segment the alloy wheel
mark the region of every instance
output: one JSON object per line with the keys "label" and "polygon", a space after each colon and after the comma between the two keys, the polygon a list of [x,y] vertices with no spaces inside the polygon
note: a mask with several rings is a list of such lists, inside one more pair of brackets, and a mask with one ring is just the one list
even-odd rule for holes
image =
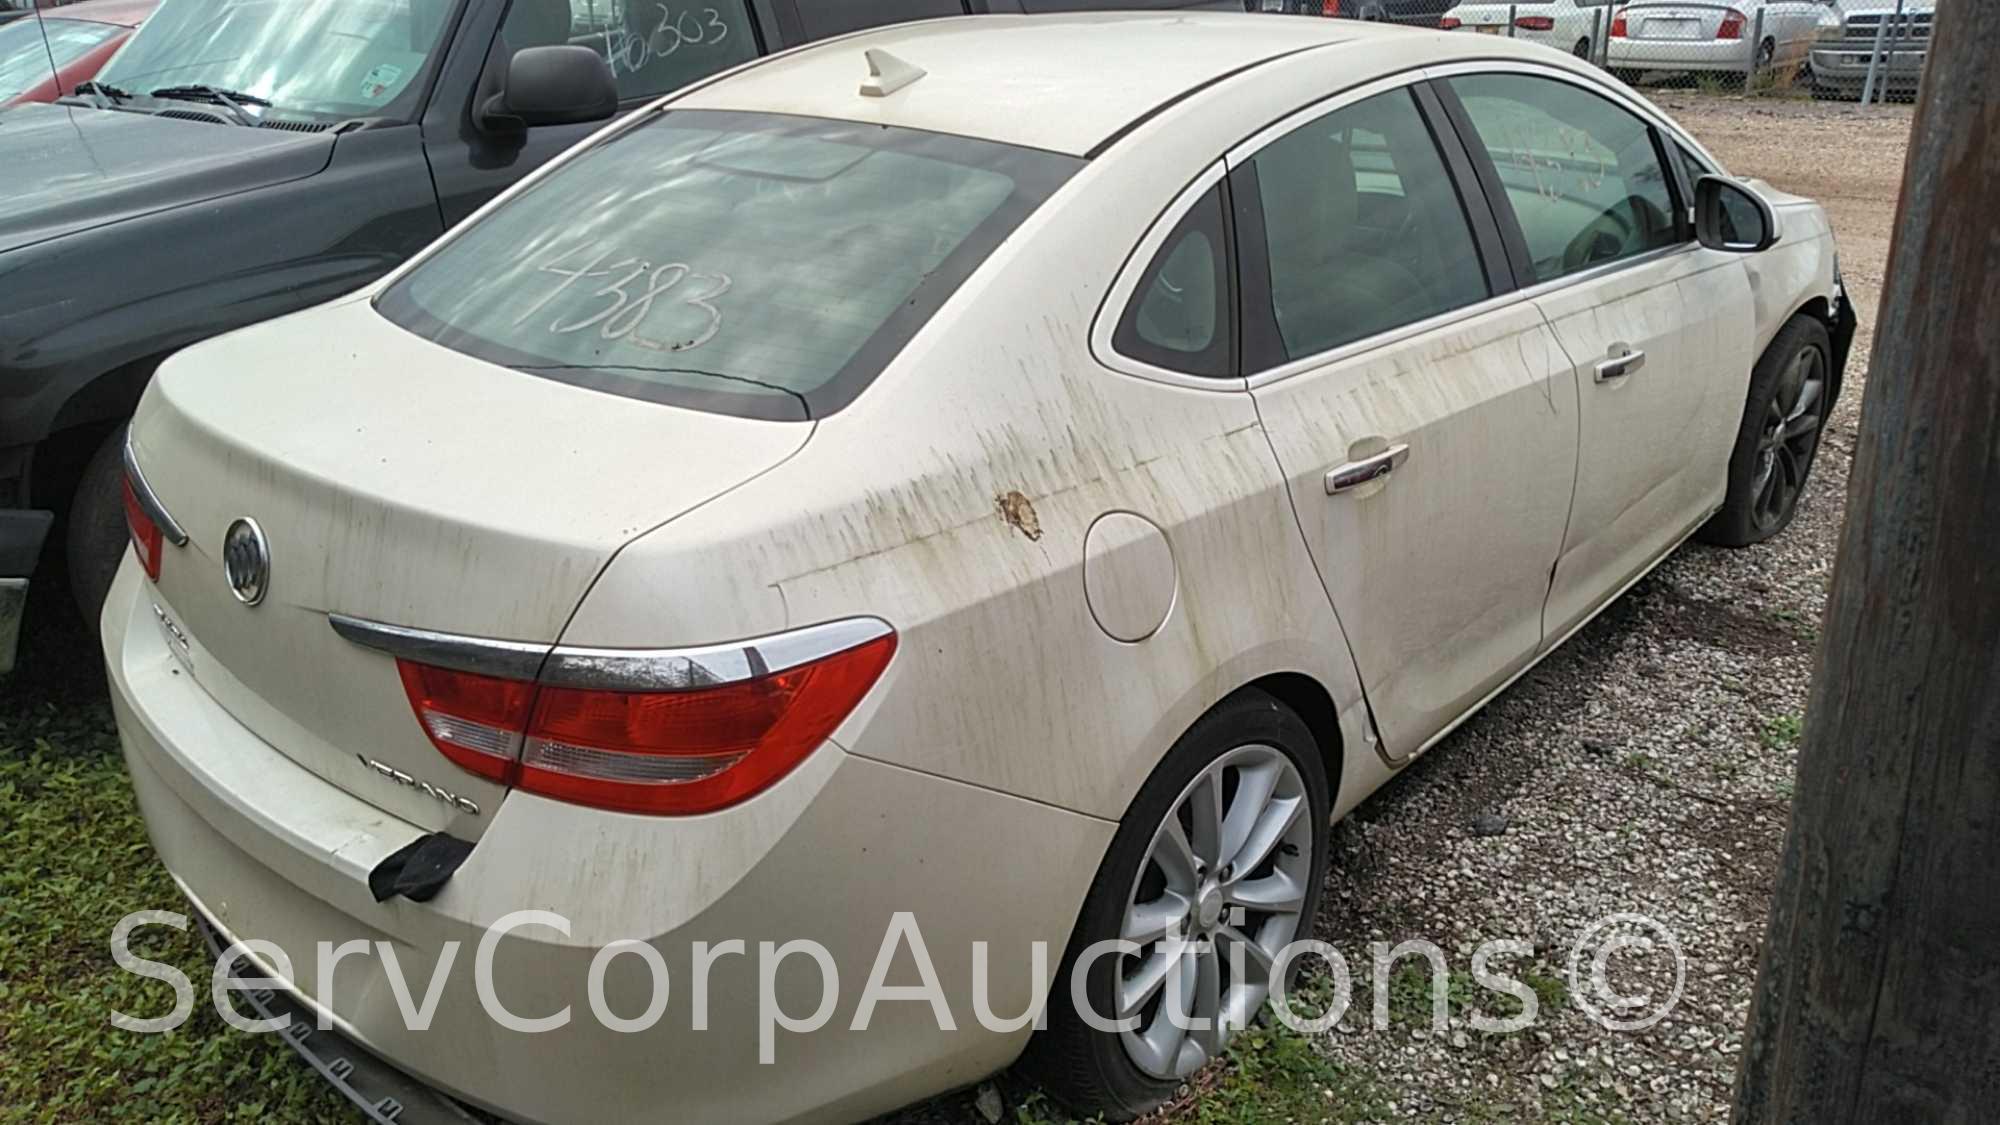
{"label": "alloy wheel", "polygon": [[1221,1051],[1234,1032],[1255,1017],[1272,988],[1275,958],[1299,931],[1313,865],[1314,827],[1306,785],[1294,761],[1273,746],[1254,744],[1236,748],[1215,759],[1183,790],[1157,828],[1128,898],[1120,935],[1140,948],[1119,958],[1114,1019],[1135,1021],[1120,1036],[1131,1062],[1151,1077],[1173,1080],[1189,1076]]}
{"label": "alloy wheel", "polygon": [[1801,494],[1822,427],[1821,405],[1825,398],[1826,364],[1818,348],[1802,348],[1781,379],[1768,404],[1757,447],[1757,466],[1752,487],[1754,517],[1760,527],[1770,527],[1787,517]]}

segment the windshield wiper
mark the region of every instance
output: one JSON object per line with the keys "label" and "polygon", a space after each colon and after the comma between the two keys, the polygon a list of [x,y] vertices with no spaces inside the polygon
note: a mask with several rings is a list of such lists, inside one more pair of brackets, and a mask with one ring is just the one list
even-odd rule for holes
{"label": "windshield wiper", "polygon": [[271,106],[273,102],[256,95],[243,93],[201,84],[160,87],[149,92],[151,97],[173,100],[202,101],[218,104],[230,110],[240,124],[255,126],[258,120],[243,109],[244,105]]}
{"label": "windshield wiper", "polygon": [[[104,109],[131,99],[132,95],[118,86],[91,80],[78,83],[73,89],[74,93],[90,96],[94,108]],[[106,98],[110,100],[107,105]]]}

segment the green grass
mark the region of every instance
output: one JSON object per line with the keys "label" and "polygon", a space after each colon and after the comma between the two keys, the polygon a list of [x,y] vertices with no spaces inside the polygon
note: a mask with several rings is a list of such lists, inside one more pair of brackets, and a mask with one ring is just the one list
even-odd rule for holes
{"label": "green grass", "polygon": [[1788,714],[1771,718],[1764,723],[1759,733],[1759,741],[1766,749],[1775,750],[1787,749],[1797,744],[1801,736],[1803,728],[1803,720],[1801,716]]}
{"label": "green grass", "polygon": [[31,693],[9,683],[0,710],[0,1059],[0,1120],[192,1122],[356,1120],[344,1102],[275,1038],[249,1036],[225,1025],[207,1001],[208,959],[198,937],[155,925],[135,930],[130,947],[135,954],[176,965],[196,984],[194,1015],[176,1031],[143,1035],[112,1027],[113,1010],[143,1018],[166,1014],[175,1001],[169,985],[128,973],[114,964],[108,944],[113,925],[128,912],[145,909],[183,910],[182,901],[148,844],[118,749],[108,706],[98,700],[29,701]]}
{"label": "green grass", "polygon": [[[1426,960],[1412,959],[1398,962],[1390,972],[1387,990],[1387,1013],[1390,1027],[1430,1028],[1433,1016],[1433,968]],[[1446,975],[1446,1004],[1449,1017],[1464,1022],[1477,1013],[1497,1022],[1519,1017],[1524,1006],[1515,996],[1480,985],[1468,970],[1453,970]],[[1560,977],[1544,974],[1513,959],[1499,959],[1492,967],[1493,972],[1519,980],[1536,994],[1539,1021],[1550,1019],[1568,1001],[1568,989]],[[1372,985],[1357,981],[1356,1003],[1373,1005]],[[1373,1018],[1371,1008],[1363,1017]]]}
{"label": "green grass", "polygon": [[[1389,1094],[1371,1078],[1331,1062],[1309,1038],[1269,1018],[1261,1024],[1241,1031],[1233,1040],[1221,1061],[1192,1079],[1193,1096],[1173,1104],[1151,1120],[1178,1125],[1264,1125],[1283,1122],[1292,1125],[1359,1125],[1392,1120]],[[1027,1091],[1015,1105],[1011,1125],[1094,1125],[1095,1120],[1080,1123],[1039,1092]],[[1303,981],[1293,994],[1292,1009],[1303,1018],[1323,1011],[1331,993],[1323,986]]]}

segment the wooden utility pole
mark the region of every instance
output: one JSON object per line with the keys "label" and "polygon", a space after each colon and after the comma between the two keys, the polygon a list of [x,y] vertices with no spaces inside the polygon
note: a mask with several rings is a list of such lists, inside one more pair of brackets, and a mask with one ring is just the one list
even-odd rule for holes
{"label": "wooden utility pole", "polygon": [[1810,698],[1795,800],[1739,1073],[1735,1118],[1739,1124],[1864,1125],[2000,1121],[2000,33],[2000,0],[1953,0],[1940,6],[1910,144],[1819,660]]}

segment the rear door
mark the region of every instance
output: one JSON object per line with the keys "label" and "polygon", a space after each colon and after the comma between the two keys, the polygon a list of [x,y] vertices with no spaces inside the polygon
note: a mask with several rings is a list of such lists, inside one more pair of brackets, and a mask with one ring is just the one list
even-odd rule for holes
{"label": "rear door", "polygon": [[475,108],[500,91],[513,52],[527,47],[569,44],[586,46],[605,56],[618,83],[622,114],[664,94],[775,49],[786,43],[770,0],[698,0],[688,3],[663,3],[652,0],[494,0],[467,11],[424,121],[425,143],[445,225],[453,225],[536,168],[602,127],[603,122],[532,127],[520,136],[495,136],[478,127]]}
{"label": "rear door", "polygon": [[1232,155],[1231,189],[1242,238],[1245,369],[1312,555],[1346,632],[1386,751],[1393,758],[1412,754],[1531,660],[1541,641],[1541,611],[1569,509],[1578,443],[1575,388],[1554,337],[1533,302],[1513,296],[1493,220],[1427,88],[1395,85],[1395,79],[1324,103],[1270,129]]}
{"label": "rear door", "polygon": [[1583,85],[1552,73],[1459,73],[1440,83],[1490,189],[1524,280],[1553,327],[1574,378],[1582,426],[1574,506],[1550,591],[1546,631],[1551,644],[1627,585],[1700,522],[1719,500],[1726,464],[1726,442],[1752,359],[1751,296],[1741,257],[1703,249],[1693,241],[1678,180],[1672,174],[1657,132],[1638,113]]}

